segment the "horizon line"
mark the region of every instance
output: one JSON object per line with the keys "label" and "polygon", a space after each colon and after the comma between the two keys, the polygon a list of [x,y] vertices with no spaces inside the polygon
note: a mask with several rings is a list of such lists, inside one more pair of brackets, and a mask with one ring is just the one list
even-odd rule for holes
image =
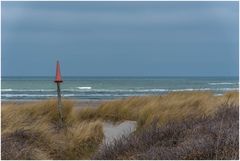
{"label": "horizon line", "polygon": [[[231,75],[231,76],[218,75],[214,76],[200,75],[188,75],[178,76],[180,75],[173,76],[175,75],[168,76],[164,75],[160,76],[155,75],[145,76],[144,75],[140,76],[136,76],[120,75],[115,75],[111,76],[103,75],[104,76],[97,75],[93,76],[95,75],[88,75],[90,76],[84,75],[67,75],[63,76],[62,74],[62,77],[239,77],[239,75],[234,75],[236,76]],[[3,76],[1,74],[1,77],[55,77],[55,75],[28,75],[18,76],[20,75],[11,75],[5,76],[7,75]]]}

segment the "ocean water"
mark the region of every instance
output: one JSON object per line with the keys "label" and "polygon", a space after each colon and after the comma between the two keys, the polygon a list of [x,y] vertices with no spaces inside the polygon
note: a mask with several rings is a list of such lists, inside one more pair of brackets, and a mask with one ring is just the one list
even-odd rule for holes
{"label": "ocean water", "polygon": [[[107,99],[111,99],[122,98],[130,96],[157,95],[165,94],[169,92],[176,91],[212,91],[215,95],[220,95],[227,91],[238,90],[239,88],[239,82],[238,77],[63,77],[64,82],[61,84],[62,96],[65,98],[94,100]],[[56,97],[56,85],[53,81],[55,77],[2,77],[1,84],[1,101],[16,100],[31,100],[46,99]]]}

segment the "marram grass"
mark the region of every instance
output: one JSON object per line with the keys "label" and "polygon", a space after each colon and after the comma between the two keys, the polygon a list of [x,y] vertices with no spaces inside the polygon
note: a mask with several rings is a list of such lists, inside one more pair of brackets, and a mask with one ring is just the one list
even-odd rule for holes
{"label": "marram grass", "polygon": [[90,155],[94,152],[102,141],[103,137],[102,124],[99,120],[93,121],[80,121],[72,110],[73,106],[73,102],[69,101],[63,101],[64,128],[59,126],[59,115],[56,106],[56,100],[50,100],[48,101],[44,101],[17,105],[15,104],[10,104],[2,106],[2,159],[89,159]]}
{"label": "marram grass", "polygon": [[181,120],[189,116],[201,117],[205,117],[210,115],[217,111],[220,106],[225,103],[230,104],[238,105],[239,101],[239,96],[238,92],[229,92],[221,96],[215,96],[210,92],[174,92],[169,94],[160,96],[152,96],[130,97],[125,99],[112,101],[107,102],[102,104],[99,108],[95,109],[82,109],[79,113],[79,118],[84,120],[91,119],[100,119],[115,121],[130,120],[134,120],[138,122],[138,126],[140,127],[149,125],[156,117],[159,121],[160,125],[173,120]]}
{"label": "marram grass", "polygon": [[[181,131],[186,129],[185,124],[202,128],[201,135],[210,135],[209,131],[203,131],[207,127],[214,131],[215,126],[213,126],[215,117],[219,110],[224,104],[224,109],[235,107],[239,107],[239,92],[231,92],[227,93],[222,96],[215,96],[209,92],[176,92],[160,96],[131,97],[124,99],[104,102],[97,108],[80,108],[82,109],[73,108],[74,102],[67,100],[63,100],[63,107],[64,126],[59,126],[59,115],[56,106],[56,100],[51,100],[28,103],[11,103],[3,104],[1,116],[2,144],[1,151],[2,159],[88,159],[92,158],[111,159],[149,159],[151,155],[155,159],[167,159],[172,156],[177,157],[173,159],[181,159],[175,155],[175,151],[170,151],[166,148],[159,145],[155,145],[156,140],[152,138],[144,140],[141,139],[155,133],[164,140],[168,140],[168,133],[165,138],[164,128],[170,126],[169,122],[175,122],[173,128],[168,129],[173,136],[171,138],[179,139],[177,133],[181,134]],[[108,147],[100,151],[99,147],[103,140],[103,120],[117,121],[132,120],[137,121],[138,125],[137,131],[130,136],[129,143],[125,147],[121,147],[121,141],[125,142],[126,138],[117,142],[113,147]],[[229,158],[227,154],[231,149],[236,150],[235,144],[229,144],[223,137],[224,145],[221,144],[221,158]],[[153,121],[160,129],[157,131],[147,129],[152,127]],[[230,140],[235,138],[236,130],[232,129],[227,126],[232,133]],[[141,145],[134,142],[134,139],[140,139],[145,147],[141,148]],[[206,158],[210,159],[207,154],[201,154],[202,158]],[[192,123],[185,122],[186,118],[191,118]],[[181,143],[182,150],[188,147]],[[149,154],[140,152],[144,149],[144,151],[149,150]],[[233,118],[233,113],[225,118]],[[234,118],[229,123],[235,125]],[[197,135],[198,131],[193,131],[195,135],[188,135],[193,136]],[[149,145],[153,146],[153,149],[148,149]],[[160,149],[163,153],[156,153]],[[176,127],[177,131],[171,131]],[[118,151],[111,151],[112,148]],[[133,148],[131,142],[135,145]],[[207,146],[201,150],[207,149]],[[204,153],[203,150],[198,152]],[[222,126],[222,124],[217,125]]]}

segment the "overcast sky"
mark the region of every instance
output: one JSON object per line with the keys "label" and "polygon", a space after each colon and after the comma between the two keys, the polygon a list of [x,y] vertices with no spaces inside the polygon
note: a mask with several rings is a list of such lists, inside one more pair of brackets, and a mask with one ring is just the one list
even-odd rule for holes
{"label": "overcast sky", "polygon": [[55,74],[55,64],[57,59],[60,60],[62,72],[63,76],[234,76],[238,75],[238,2],[2,2],[2,76],[51,76]]}

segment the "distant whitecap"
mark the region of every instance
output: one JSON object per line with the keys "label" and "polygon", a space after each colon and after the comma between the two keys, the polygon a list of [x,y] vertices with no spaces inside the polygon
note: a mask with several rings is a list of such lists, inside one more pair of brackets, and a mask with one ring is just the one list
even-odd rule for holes
{"label": "distant whitecap", "polygon": [[238,83],[225,82],[220,82],[218,83],[207,83],[210,85],[229,85],[236,84]]}
{"label": "distant whitecap", "polygon": [[12,89],[1,89],[1,91],[6,92],[12,91]]}
{"label": "distant whitecap", "polygon": [[79,89],[85,90],[89,90],[93,88],[91,87],[87,87],[89,86],[85,87],[76,87]]}

